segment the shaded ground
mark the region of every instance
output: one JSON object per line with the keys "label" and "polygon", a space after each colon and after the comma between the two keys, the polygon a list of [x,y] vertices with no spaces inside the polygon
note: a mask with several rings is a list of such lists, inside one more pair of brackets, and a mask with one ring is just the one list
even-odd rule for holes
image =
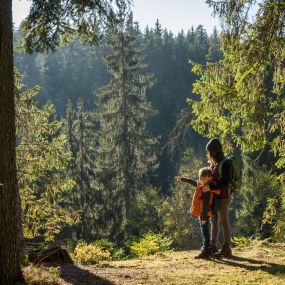
{"label": "shaded ground", "polygon": [[263,247],[250,247],[243,249],[235,249],[233,259],[211,260],[207,261],[194,259],[199,251],[177,252],[172,252],[160,255],[125,261],[108,262],[100,266],[63,265],[61,269],[61,285],[110,285],[114,284],[118,285],[129,284],[144,285],[157,284],[178,285],[187,284],[204,285],[223,284],[234,285],[239,284],[244,285],[248,284],[269,285],[285,285],[285,245],[278,245]]}

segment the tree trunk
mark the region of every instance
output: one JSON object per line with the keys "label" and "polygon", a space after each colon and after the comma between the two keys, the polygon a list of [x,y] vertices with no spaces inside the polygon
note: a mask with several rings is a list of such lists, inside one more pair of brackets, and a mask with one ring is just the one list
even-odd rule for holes
{"label": "tree trunk", "polygon": [[8,285],[13,284],[21,277],[21,273],[19,261],[19,243],[18,239],[20,210],[19,207],[19,195],[16,176],[16,154],[15,145],[16,141],[15,126],[14,82],[13,65],[13,41],[12,18],[12,0],[0,0],[0,284]]}

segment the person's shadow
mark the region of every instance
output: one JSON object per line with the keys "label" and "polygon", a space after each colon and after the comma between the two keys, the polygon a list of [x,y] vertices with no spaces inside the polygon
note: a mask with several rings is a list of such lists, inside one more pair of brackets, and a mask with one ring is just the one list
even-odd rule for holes
{"label": "person's shadow", "polygon": [[[218,259],[214,259],[215,262],[218,263],[242,268],[251,271],[260,270],[264,271],[273,275],[280,273],[285,274],[285,265],[283,264],[279,264],[267,262],[261,260],[257,260],[235,256],[230,257],[232,258],[226,259],[222,259],[224,258]],[[247,262],[247,264],[246,264],[242,262]]]}
{"label": "person's shadow", "polygon": [[85,269],[83,269],[73,264],[69,263],[71,264],[57,264],[57,266],[60,266],[60,275],[59,277],[66,282],[67,282],[73,285],[116,285],[113,282],[99,276]]}

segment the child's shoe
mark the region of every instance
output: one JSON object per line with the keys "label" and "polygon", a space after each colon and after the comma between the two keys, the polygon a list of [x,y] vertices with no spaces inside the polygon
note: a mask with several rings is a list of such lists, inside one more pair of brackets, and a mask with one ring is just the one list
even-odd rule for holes
{"label": "child's shoe", "polygon": [[213,253],[214,255],[218,253],[219,251],[217,246],[213,244],[211,244],[212,255]]}

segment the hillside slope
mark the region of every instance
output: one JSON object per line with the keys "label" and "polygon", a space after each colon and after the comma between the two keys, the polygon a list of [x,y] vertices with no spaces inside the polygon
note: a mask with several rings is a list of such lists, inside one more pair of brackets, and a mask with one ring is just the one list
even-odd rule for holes
{"label": "hillside slope", "polygon": [[123,261],[115,261],[104,264],[99,267],[97,266],[66,265],[61,268],[61,284],[67,285],[71,285],[125,284],[157,284],[178,285],[187,284],[204,285],[223,284],[234,285],[239,284],[243,285],[247,284],[270,285],[285,285],[285,245],[279,245],[260,246],[258,247],[250,247],[234,250],[234,256],[232,259],[198,260],[193,258],[199,251],[171,252],[164,254],[138,259]]}

